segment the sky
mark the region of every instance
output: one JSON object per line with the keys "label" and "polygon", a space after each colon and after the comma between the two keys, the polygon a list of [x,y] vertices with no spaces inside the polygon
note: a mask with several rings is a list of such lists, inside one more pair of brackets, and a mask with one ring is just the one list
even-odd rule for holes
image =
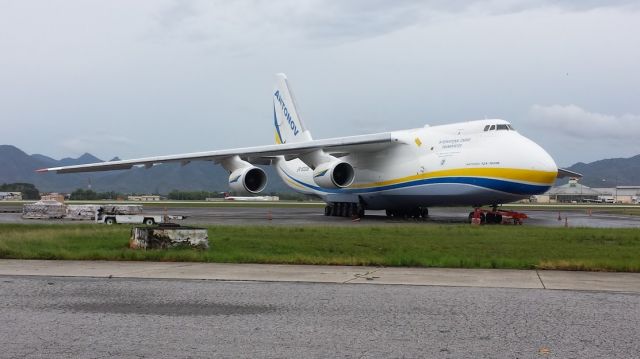
{"label": "sky", "polygon": [[488,118],[500,118],[510,121],[519,132],[540,144],[563,166],[607,158],[634,156],[640,153],[640,1],[531,1],[527,0],[459,1],[368,0],[346,1],[257,1],[152,0],[120,1],[62,0],[58,1],[0,0],[0,144],[12,144],[31,154],[40,153],[56,158],[77,157],[87,151],[103,159],[140,157],[270,144],[274,143],[272,92],[276,73],[287,73],[303,120],[315,139],[388,131]]}

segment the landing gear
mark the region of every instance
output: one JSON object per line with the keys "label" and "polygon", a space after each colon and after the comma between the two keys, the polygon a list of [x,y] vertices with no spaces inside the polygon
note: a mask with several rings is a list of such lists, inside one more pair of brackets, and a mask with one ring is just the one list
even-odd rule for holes
{"label": "landing gear", "polygon": [[351,217],[356,217],[360,218],[364,216],[365,210],[363,206],[357,203],[345,202],[336,202],[326,206],[324,212],[325,216]]}
{"label": "landing gear", "polygon": [[470,212],[468,218],[470,223],[474,223],[473,220],[477,218],[479,220],[479,224],[507,224],[522,225],[524,219],[529,217],[524,213],[512,211],[498,210],[496,206],[495,206],[490,210],[480,208],[476,208],[474,211]]}
{"label": "landing gear", "polygon": [[391,218],[408,219],[424,219],[428,218],[428,208],[424,207],[414,207],[416,208],[402,209],[386,210],[386,216]]}

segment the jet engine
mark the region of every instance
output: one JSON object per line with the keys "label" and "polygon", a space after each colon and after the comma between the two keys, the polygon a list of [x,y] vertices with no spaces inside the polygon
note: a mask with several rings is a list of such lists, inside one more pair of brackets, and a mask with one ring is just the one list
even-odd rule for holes
{"label": "jet engine", "polygon": [[230,190],[238,193],[249,194],[256,194],[262,191],[266,187],[267,181],[267,176],[264,170],[254,166],[246,166],[237,169],[230,174],[229,179],[229,184]]}
{"label": "jet engine", "polygon": [[313,173],[313,179],[318,186],[325,188],[343,188],[348,186],[354,181],[354,169],[349,163],[339,160],[322,163],[316,167]]}

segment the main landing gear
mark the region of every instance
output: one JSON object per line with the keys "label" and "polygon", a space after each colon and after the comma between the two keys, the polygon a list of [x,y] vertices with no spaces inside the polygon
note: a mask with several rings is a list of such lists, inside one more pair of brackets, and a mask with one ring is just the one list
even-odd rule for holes
{"label": "main landing gear", "polygon": [[343,202],[335,202],[325,206],[325,216],[351,217],[356,217],[360,218],[364,216],[365,211],[363,207],[357,203]]}
{"label": "main landing gear", "polygon": [[416,207],[414,208],[406,209],[402,209],[386,210],[386,215],[391,218],[408,219],[412,218],[415,219],[424,219],[428,218],[428,208],[424,207]]}

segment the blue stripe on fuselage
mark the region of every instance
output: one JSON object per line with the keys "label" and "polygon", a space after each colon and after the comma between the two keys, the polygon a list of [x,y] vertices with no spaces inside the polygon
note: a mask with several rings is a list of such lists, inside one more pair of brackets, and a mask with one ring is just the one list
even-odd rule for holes
{"label": "blue stripe on fuselage", "polygon": [[311,189],[327,193],[350,193],[354,194],[361,193],[368,193],[429,184],[466,184],[518,195],[531,195],[540,194],[547,191],[552,187],[543,185],[534,185],[504,180],[479,177],[444,177],[423,179],[394,184],[368,188],[347,189],[329,189],[316,186],[303,182],[291,176],[280,166],[283,173],[292,180],[299,184]]}

